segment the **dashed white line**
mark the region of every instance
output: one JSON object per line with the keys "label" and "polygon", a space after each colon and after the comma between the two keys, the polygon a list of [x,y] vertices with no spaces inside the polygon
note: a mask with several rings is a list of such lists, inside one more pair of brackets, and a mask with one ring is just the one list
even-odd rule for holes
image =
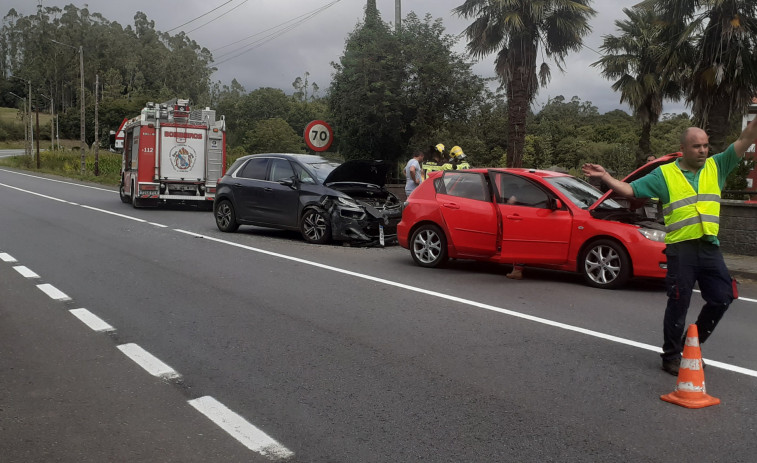
{"label": "dashed white line", "polygon": [[136,344],[130,343],[117,346],[121,351],[149,373],[154,376],[166,379],[172,379],[179,378],[181,375],[172,368]]}
{"label": "dashed white line", "polygon": [[67,301],[72,299],[64,293],[50,284],[41,284],[36,286],[51,298],[55,300],[62,301]]}
{"label": "dashed white line", "polygon": [[40,276],[25,266],[19,265],[21,266],[14,266],[13,268],[19,273],[23,276],[27,278],[40,278]]}
{"label": "dashed white line", "polygon": [[3,260],[4,262],[11,263],[17,262],[17,261],[14,257],[7,253],[0,253],[0,260]]}
{"label": "dashed white line", "polygon": [[291,458],[294,453],[234,412],[212,397],[206,396],[188,401],[191,405],[248,448],[272,460]]}
{"label": "dashed white line", "polygon": [[68,311],[93,330],[97,332],[105,332],[114,331],[115,329],[110,325],[92,313],[88,310],[84,308],[80,308]]}

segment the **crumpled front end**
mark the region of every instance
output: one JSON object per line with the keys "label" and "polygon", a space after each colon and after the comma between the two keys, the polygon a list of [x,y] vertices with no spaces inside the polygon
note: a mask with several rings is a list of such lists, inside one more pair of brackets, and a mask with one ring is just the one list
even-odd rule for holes
{"label": "crumpled front end", "polygon": [[332,201],[331,218],[332,238],[337,241],[343,241],[366,246],[376,245],[380,246],[397,244],[397,225],[400,221],[402,216],[402,206],[398,199],[392,194],[387,192],[385,198],[378,199],[374,198],[352,198],[355,204],[351,205],[338,201]]}

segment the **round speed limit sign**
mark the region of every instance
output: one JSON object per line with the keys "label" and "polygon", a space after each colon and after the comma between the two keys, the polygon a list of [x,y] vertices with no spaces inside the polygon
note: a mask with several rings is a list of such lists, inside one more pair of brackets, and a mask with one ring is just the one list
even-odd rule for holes
{"label": "round speed limit sign", "polygon": [[328,150],[332,143],[333,139],[333,132],[331,127],[325,122],[321,120],[315,120],[308,124],[305,129],[304,136],[306,145],[313,151],[320,152]]}

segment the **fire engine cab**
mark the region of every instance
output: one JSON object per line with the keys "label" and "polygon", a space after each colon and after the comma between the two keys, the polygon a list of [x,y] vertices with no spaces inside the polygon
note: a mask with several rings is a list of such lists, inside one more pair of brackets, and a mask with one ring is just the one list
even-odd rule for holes
{"label": "fire engine cab", "polygon": [[194,201],[199,205],[210,206],[215,196],[217,180],[225,174],[226,164],[225,133],[225,119],[216,120],[215,111],[210,109],[191,110],[188,100],[177,99],[165,103],[157,104],[149,102],[139,115],[123,123],[124,141],[121,172],[120,197],[124,203],[130,203],[135,207],[154,207],[165,201],[189,202]]}

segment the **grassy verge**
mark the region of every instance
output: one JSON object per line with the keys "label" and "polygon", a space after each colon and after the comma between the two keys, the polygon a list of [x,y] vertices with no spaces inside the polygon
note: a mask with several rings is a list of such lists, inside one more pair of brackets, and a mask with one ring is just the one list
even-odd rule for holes
{"label": "grassy verge", "polygon": [[42,151],[40,155],[40,168],[36,169],[36,161],[25,155],[4,158],[0,158],[0,166],[17,168],[39,173],[53,174],[69,178],[111,186],[118,186],[120,179],[121,155],[105,151],[99,151],[99,176],[94,176],[94,154],[90,152],[86,154],[84,175],[81,174],[81,153],[76,151]]}

